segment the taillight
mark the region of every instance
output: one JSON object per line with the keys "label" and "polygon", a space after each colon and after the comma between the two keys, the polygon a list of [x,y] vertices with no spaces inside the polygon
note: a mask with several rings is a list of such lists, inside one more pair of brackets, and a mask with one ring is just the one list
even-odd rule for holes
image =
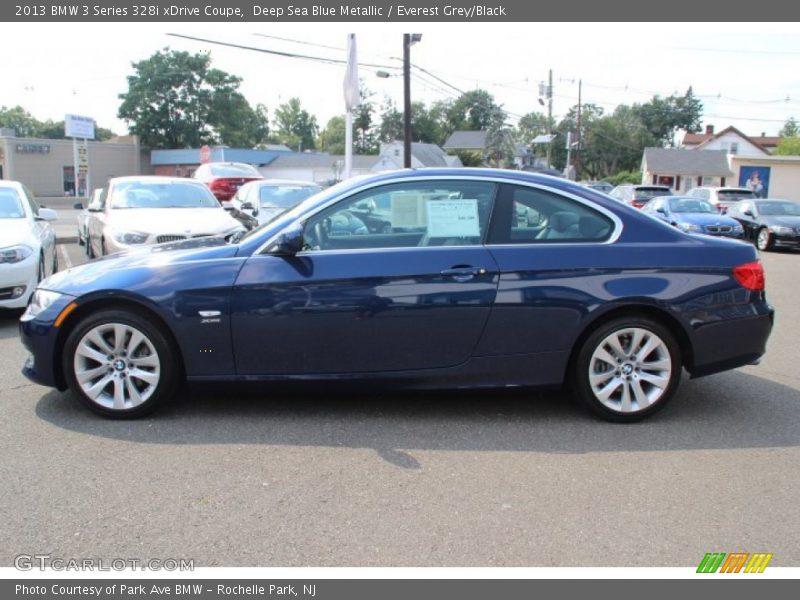
{"label": "taillight", "polygon": [[209,185],[210,190],[223,190],[227,189],[228,185],[226,181],[219,179],[214,179]]}
{"label": "taillight", "polygon": [[740,285],[746,289],[753,291],[764,291],[765,287],[765,277],[763,267],[760,261],[757,260],[734,267],[733,272],[734,277]]}

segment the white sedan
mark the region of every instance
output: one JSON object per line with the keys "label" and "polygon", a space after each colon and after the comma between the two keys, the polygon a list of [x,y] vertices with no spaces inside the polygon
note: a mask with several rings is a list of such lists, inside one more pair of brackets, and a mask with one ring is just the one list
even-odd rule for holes
{"label": "white sedan", "polygon": [[20,183],[12,181],[0,181],[0,308],[22,308],[26,306],[31,295],[39,281],[56,272],[58,267],[55,232],[49,221],[57,220],[57,213],[53,210],[39,207],[29,190]]}
{"label": "white sedan", "polygon": [[244,231],[244,227],[223,209],[208,187],[195,180],[183,178],[152,176],[119,177],[109,181],[107,192],[98,202],[89,205],[88,238],[88,255],[94,257],[131,249],[148,244],[155,244],[208,236],[227,236]]}

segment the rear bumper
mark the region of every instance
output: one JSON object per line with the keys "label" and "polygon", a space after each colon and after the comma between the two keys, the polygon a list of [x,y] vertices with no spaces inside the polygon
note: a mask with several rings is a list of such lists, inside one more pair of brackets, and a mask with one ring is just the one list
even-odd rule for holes
{"label": "rear bumper", "polygon": [[774,324],[774,308],[764,303],[754,306],[754,314],[734,320],[721,321],[704,324],[694,331],[694,358],[692,367],[689,369],[692,377],[700,377],[750,364],[757,364],[766,351],[766,345]]}

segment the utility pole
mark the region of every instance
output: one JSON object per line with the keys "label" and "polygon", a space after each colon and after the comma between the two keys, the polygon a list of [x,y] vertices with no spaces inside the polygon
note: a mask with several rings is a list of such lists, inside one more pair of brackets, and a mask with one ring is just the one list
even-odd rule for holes
{"label": "utility pole", "polygon": [[579,78],[578,99],[577,122],[577,137],[578,135],[576,156],[575,177],[576,181],[580,181],[581,157],[582,134],[581,125],[582,97],[582,80]]}

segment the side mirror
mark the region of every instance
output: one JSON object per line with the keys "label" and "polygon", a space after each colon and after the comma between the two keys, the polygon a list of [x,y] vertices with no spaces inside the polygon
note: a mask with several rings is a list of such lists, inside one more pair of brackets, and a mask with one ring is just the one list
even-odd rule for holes
{"label": "side mirror", "polygon": [[252,202],[246,201],[248,202],[243,202],[240,207],[244,210],[255,210]]}
{"label": "side mirror", "polygon": [[92,213],[102,212],[102,208],[100,205],[94,204],[90,204],[87,208],[88,213],[89,212],[94,212]]}
{"label": "side mirror", "polygon": [[754,217],[752,210],[748,209],[746,209],[742,211],[742,214],[746,216]]}
{"label": "side mirror", "polygon": [[303,228],[299,223],[294,223],[280,233],[276,241],[271,248],[271,253],[276,255],[287,256],[293,256],[303,250],[304,243],[303,234]]}
{"label": "side mirror", "polygon": [[658,208],[657,207],[657,212],[661,214],[666,215],[666,210],[663,206]]}
{"label": "side mirror", "polygon": [[37,220],[48,221],[56,221],[58,218],[57,212],[54,210],[46,208],[40,208]]}
{"label": "side mirror", "polygon": [[81,210],[84,208],[82,203],[78,202],[73,205],[73,209],[77,210]]}

